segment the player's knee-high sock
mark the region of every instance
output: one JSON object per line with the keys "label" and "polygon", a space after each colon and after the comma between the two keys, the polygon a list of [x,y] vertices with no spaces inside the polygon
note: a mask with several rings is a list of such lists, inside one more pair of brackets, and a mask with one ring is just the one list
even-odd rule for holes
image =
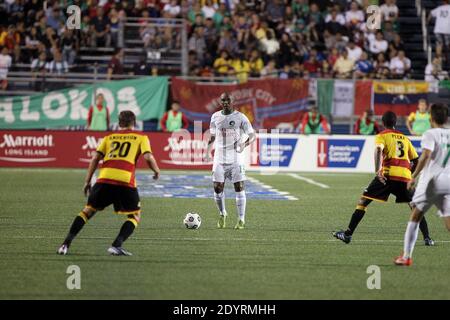
{"label": "player's knee-high sock", "polygon": [[246,194],[244,190],[242,190],[244,191],[236,192],[236,202],[237,210],[239,217],[239,219],[245,222],[246,204]]}
{"label": "player's knee-high sock", "polygon": [[215,201],[220,214],[221,215],[226,215],[225,202],[225,198],[224,191],[220,192],[222,193],[218,193],[214,192],[214,199]]}
{"label": "player's knee-high sock", "polygon": [[424,238],[424,239],[429,238],[430,238],[428,226],[427,221],[426,222],[425,218],[424,216],[420,222],[419,227],[422,234]]}
{"label": "player's knee-high sock", "polygon": [[138,223],[137,222],[134,218],[130,218],[126,220],[122,226],[118,235],[112,244],[113,247],[121,247],[124,241],[126,241],[131,234],[132,234]]}
{"label": "player's knee-high sock", "polygon": [[411,221],[409,221],[407,226],[404,238],[404,251],[403,256],[406,258],[410,258],[412,254],[418,235],[419,227],[419,223]]}
{"label": "player's knee-high sock", "polygon": [[345,232],[346,235],[352,235],[354,231],[355,231],[358,225],[363,218],[365,214],[366,210],[366,206],[358,205],[357,205],[356,209],[353,214],[350,221],[348,228]]}
{"label": "player's knee-high sock", "polygon": [[81,230],[88,220],[88,218],[84,212],[80,212],[80,213],[74,220],[70,228],[69,232],[64,241],[64,245],[70,246],[70,245],[72,241]]}

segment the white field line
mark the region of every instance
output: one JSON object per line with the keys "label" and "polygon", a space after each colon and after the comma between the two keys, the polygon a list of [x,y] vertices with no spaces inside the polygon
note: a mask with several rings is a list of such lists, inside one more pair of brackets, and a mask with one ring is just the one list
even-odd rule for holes
{"label": "white field line", "polygon": [[[170,237],[134,237],[133,239],[137,241],[208,241],[217,241],[222,242],[227,241],[260,242],[289,242],[293,243],[310,242],[315,243],[319,242],[326,243],[333,242],[340,243],[340,241],[336,239],[282,239],[260,238],[256,239],[244,238],[210,238],[178,237],[174,238]],[[403,243],[403,239],[361,239],[359,240],[352,240],[352,242],[361,243],[366,243],[370,242],[375,243]],[[52,236],[10,236],[5,238],[7,239],[61,239],[60,237]],[[92,237],[80,236],[79,239],[83,239],[92,240],[97,239],[101,240],[106,239],[111,239],[111,237],[98,236]],[[435,241],[438,245],[442,243],[450,243],[450,240],[444,240],[440,241]]]}
{"label": "white field line", "polygon": [[301,180],[313,185],[315,185],[322,188],[326,189],[330,188],[328,185],[317,182],[315,180],[301,176],[297,174],[293,173],[286,174],[295,179]]}
{"label": "white field line", "polygon": [[253,177],[247,177],[248,180],[272,192],[275,192],[285,197],[289,200],[293,200],[294,201],[298,200],[298,198],[289,194],[289,192],[281,191],[280,191],[277,189],[272,187],[272,186],[265,184]]}

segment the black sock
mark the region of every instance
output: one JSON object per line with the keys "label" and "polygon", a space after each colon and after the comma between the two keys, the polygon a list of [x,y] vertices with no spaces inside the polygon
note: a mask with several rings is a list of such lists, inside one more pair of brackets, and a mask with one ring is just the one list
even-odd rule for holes
{"label": "black sock", "polygon": [[74,220],[69,231],[68,236],[67,234],[65,241],[64,239],[64,244],[70,246],[70,245],[72,241],[80,231],[83,227],[85,224],[85,222],[83,218],[79,216],[77,216]]}
{"label": "black sock", "polygon": [[345,232],[345,235],[350,236],[351,236],[364,216],[366,210],[356,209],[353,214],[350,221],[348,228]]}
{"label": "black sock", "polygon": [[420,230],[424,238],[429,238],[429,231],[427,221],[426,222],[425,217],[423,217],[419,225]]}
{"label": "black sock", "polygon": [[125,223],[123,224],[117,237],[112,244],[113,247],[121,247],[124,241],[126,241],[128,238],[133,232],[135,228],[135,225],[130,221],[125,221]]}

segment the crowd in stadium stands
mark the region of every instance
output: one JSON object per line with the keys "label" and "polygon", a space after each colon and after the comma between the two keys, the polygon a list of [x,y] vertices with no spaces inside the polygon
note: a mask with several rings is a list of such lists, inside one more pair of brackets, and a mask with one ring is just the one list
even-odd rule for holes
{"label": "crowd in stadium stands", "polygon": [[[123,0],[49,0],[44,11],[43,0],[5,0],[0,11],[0,78],[5,78],[11,64],[28,64],[37,77],[42,72],[58,74],[66,73],[75,64],[81,47],[103,47],[116,48],[122,46],[119,35],[120,23],[126,17],[140,17],[142,25],[139,32],[144,48],[157,50],[179,46],[179,33],[167,32],[146,27],[145,18],[159,17],[170,18],[185,18],[188,22],[189,74],[197,76],[235,76],[243,83],[250,77],[269,77],[292,78],[296,77],[401,79],[407,78],[411,69],[411,62],[405,53],[404,43],[398,32],[400,27],[398,21],[399,11],[395,0],[361,0],[357,1],[343,0]],[[71,31],[65,26],[66,18],[65,9],[73,3],[82,9],[81,29]],[[381,28],[376,30],[368,29],[366,9],[369,4],[379,2],[382,19]],[[124,73],[123,50],[116,50],[108,67],[108,75]],[[442,46],[438,46],[435,59],[427,68],[427,78],[438,77],[442,68]],[[146,65],[145,59],[134,66],[132,73],[158,75],[157,67]],[[442,42],[449,41],[447,35],[439,37]]]}

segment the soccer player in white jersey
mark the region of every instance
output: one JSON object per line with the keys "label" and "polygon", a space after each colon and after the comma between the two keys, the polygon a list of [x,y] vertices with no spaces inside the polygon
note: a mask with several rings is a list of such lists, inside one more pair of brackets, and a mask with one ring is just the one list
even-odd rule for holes
{"label": "soccer player in white jersey", "polygon": [[412,189],[419,174],[422,172],[412,202],[413,208],[410,219],[407,226],[404,241],[404,250],[403,255],[396,258],[394,262],[396,265],[409,266],[412,264],[412,254],[418,234],[419,223],[429,208],[434,205],[439,209],[438,214],[442,217],[447,228],[450,232],[450,129],[445,128],[448,118],[448,107],[443,104],[435,104],[431,106],[431,123],[433,128],[426,131],[423,135],[421,145],[423,151],[411,180],[408,184],[408,188]]}
{"label": "soccer player in white jersey", "polygon": [[220,216],[217,224],[218,228],[225,228],[226,224],[227,212],[225,208],[225,199],[224,188],[225,180],[228,179],[233,183],[236,195],[236,203],[238,219],[234,229],[243,229],[245,226],[246,196],[244,188],[244,182],[246,179],[244,165],[242,157],[242,151],[255,140],[255,133],[249,120],[244,114],[234,109],[231,96],[227,93],[223,93],[220,97],[220,103],[223,109],[214,113],[211,118],[210,127],[210,131],[211,137],[209,141],[205,160],[209,161],[212,145],[214,142],[215,149],[213,165],[213,170],[214,199],[217,205]]}

